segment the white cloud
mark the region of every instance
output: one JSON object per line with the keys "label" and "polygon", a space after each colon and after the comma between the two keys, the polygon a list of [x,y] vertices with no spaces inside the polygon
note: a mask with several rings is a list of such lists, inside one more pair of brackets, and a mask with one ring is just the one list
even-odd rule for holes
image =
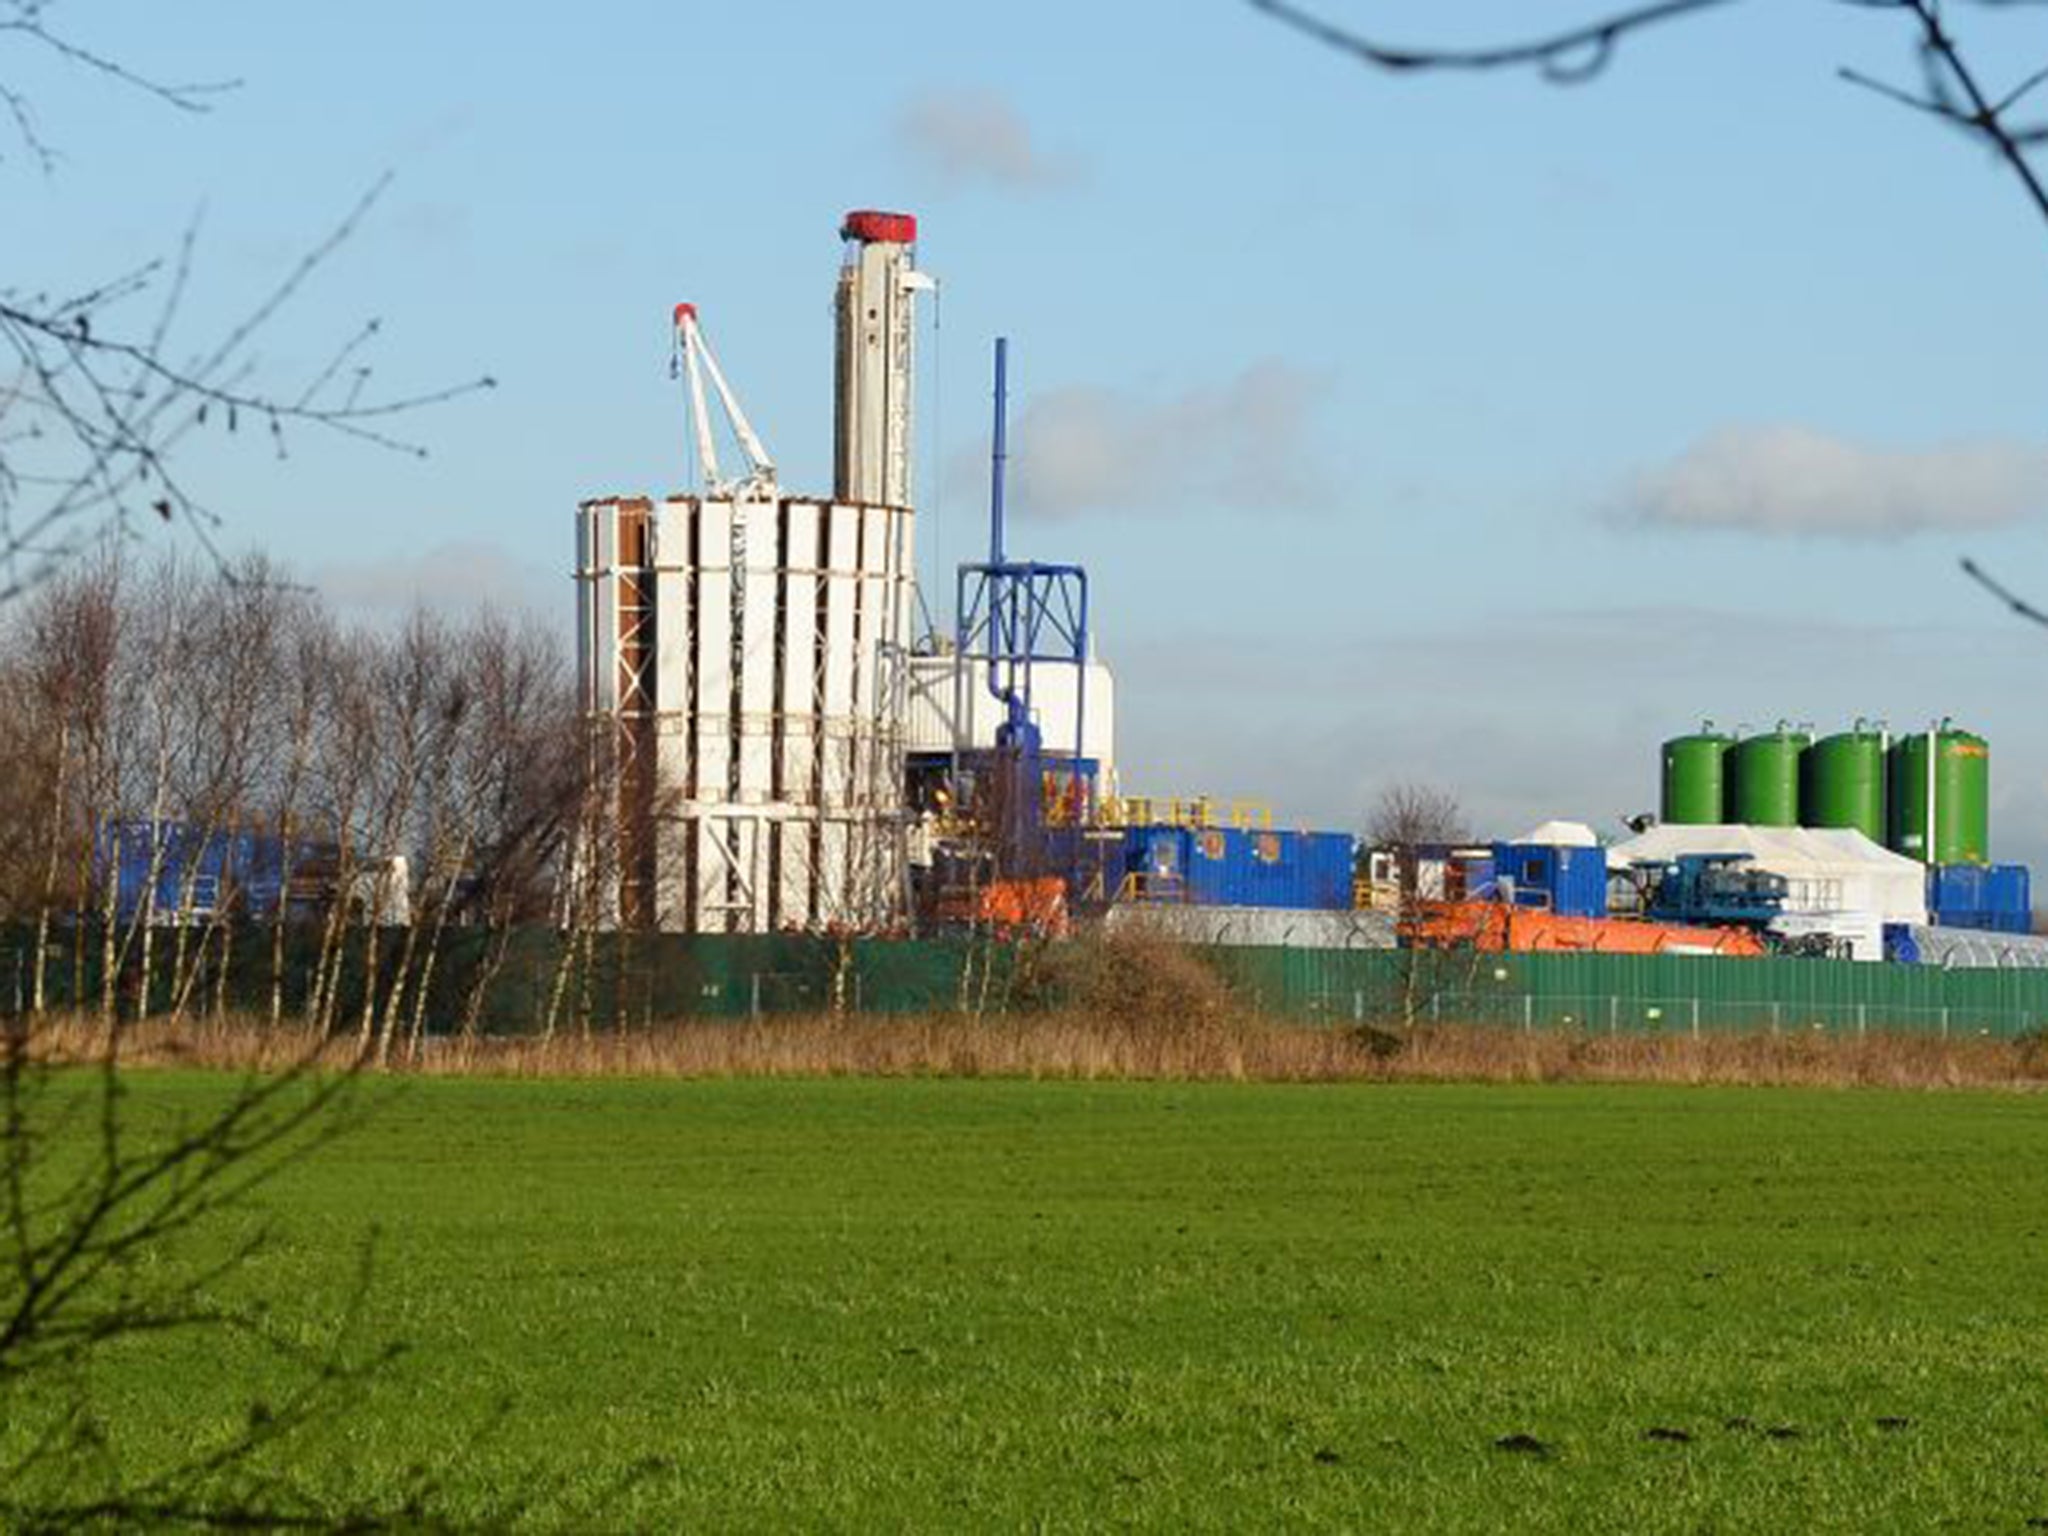
{"label": "white cloud", "polygon": [[512,556],[499,544],[481,540],[449,542],[410,554],[353,562],[334,562],[313,569],[312,584],[348,616],[381,620],[401,617],[416,606],[451,616],[491,607],[507,613],[526,612],[548,619],[569,614],[575,598],[566,568],[559,576]]}
{"label": "white cloud", "polygon": [[1074,157],[1049,153],[1034,142],[1029,123],[1002,97],[984,91],[932,92],[909,101],[898,115],[895,131],[898,144],[949,188],[984,182],[1011,189],[1032,190],[1078,181],[1082,169]]}
{"label": "white cloud", "polygon": [[[1335,478],[1314,448],[1311,427],[1332,383],[1328,375],[1269,358],[1249,365],[1230,378],[1159,400],[1099,387],[1075,386],[1041,393],[1023,409],[1011,436],[1013,482],[1021,508],[1054,519],[1086,512],[1146,513],[1215,507],[1261,513],[1311,509],[1331,495]],[[984,474],[985,454],[956,461],[950,478],[964,490]]]}
{"label": "white cloud", "polygon": [[1706,435],[1671,462],[1635,476],[1620,508],[1624,520],[1666,528],[1719,528],[1846,539],[1891,539],[1923,532],[1984,529],[2048,513],[2048,447],[2002,439],[1958,440],[1917,449],[1885,448],[1856,443],[1798,425],[1731,426]]}

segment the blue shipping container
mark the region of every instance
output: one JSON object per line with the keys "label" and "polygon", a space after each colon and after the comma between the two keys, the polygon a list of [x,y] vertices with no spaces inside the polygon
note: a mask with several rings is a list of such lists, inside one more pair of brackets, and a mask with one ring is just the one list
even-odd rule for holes
{"label": "blue shipping container", "polygon": [[1511,886],[1513,905],[1549,910],[1565,916],[1602,917],[1607,914],[1607,876],[1606,851],[1602,848],[1496,843],[1494,857],[1497,893],[1507,900]]}
{"label": "blue shipping container", "polygon": [[1927,897],[1932,923],[1941,926],[2016,933],[2029,933],[2032,919],[2030,873],[2023,865],[1976,865],[1962,864],[1930,867],[1927,873]]}
{"label": "blue shipping container", "polygon": [[1313,910],[1349,910],[1353,905],[1358,856],[1358,842],[1352,834],[1344,832],[1306,832],[1301,835],[1306,900],[1303,906]]}
{"label": "blue shipping container", "polygon": [[1958,926],[1979,926],[1975,920],[1986,907],[1985,868],[1972,864],[1930,866],[1927,871],[1927,903],[1937,923],[1948,922]]}
{"label": "blue shipping container", "polygon": [[1232,868],[1229,904],[1299,910],[1341,910],[1351,906],[1356,854],[1356,844],[1349,834],[1255,830],[1231,832]]}
{"label": "blue shipping container", "polygon": [[2031,874],[2025,865],[1990,865],[1987,894],[1989,911],[1994,920],[1993,926],[2000,931],[2022,934],[2032,932]]}
{"label": "blue shipping container", "polygon": [[1351,907],[1356,845],[1350,834],[1220,828],[1138,827],[1125,829],[1123,873],[1137,876],[1143,894],[1152,899],[1185,901],[1193,904],[1307,910],[1343,910]]}

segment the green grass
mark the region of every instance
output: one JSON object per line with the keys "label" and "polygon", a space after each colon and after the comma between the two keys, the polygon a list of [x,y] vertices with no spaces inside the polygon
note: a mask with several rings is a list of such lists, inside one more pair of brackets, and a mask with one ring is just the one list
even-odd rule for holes
{"label": "green grass", "polygon": [[[377,1268],[360,1337],[410,1345],[347,1411],[292,1444],[294,1475],[336,1500],[384,1498],[424,1467],[440,1515],[484,1520],[517,1501],[539,1527],[783,1529],[1105,1526],[1498,1530],[2010,1529],[2048,1514],[2048,1102],[2033,1097],[1623,1088],[1173,1086],[911,1081],[656,1083],[436,1080],[369,1084],[370,1123],[263,1193],[280,1234],[233,1284],[314,1344],[329,1335],[373,1225]],[[128,1347],[103,1364],[96,1389],[118,1444],[142,1461],[236,1422],[289,1376],[250,1347],[215,1337]],[[138,1115],[188,1114],[225,1091],[223,1079],[154,1074],[138,1080]],[[1548,1454],[1500,1449],[1521,1434]]]}

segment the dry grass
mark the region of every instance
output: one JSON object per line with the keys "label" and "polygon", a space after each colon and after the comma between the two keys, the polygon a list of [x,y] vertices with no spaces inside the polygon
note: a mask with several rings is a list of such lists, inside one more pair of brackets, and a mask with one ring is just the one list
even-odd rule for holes
{"label": "dry grass", "polygon": [[[1612,1036],[1439,1025],[1400,1034],[1267,1021],[1240,1016],[1136,1018],[1075,1010],[990,1017],[779,1016],[755,1021],[681,1021],[649,1031],[583,1036],[434,1039],[414,1061],[396,1048],[391,1070],[403,1073],[524,1077],[741,1077],[918,1076],[1305,1082],[1590,1082],[1916,1088],[2036,1088],[2048,1083],[2048,1044],[1876,1033],[1864,1038],[1796,1035]],[[320,1045],[306,1033],[232,1019],[209,1022],[152,1022],[123,1028],[122,1059],[134,1065],[276,1071],[318,1056],[341,1068],[354,1058],[353,1038]],[[52,1060],[94,1061],[105,1044],[99,1025],[86,1019],[55,1019],[36,1026],[36,1052]]]}
{"label": "dry grass", "polygon": [[1110,932],[1094,931],[1047,947],[1039,956],[1025,991],[1040,1001],[1102,1023],[1185,1037],[1225,1030],[1242,1010],[1221,975],[1186,945],[1139,927]]}

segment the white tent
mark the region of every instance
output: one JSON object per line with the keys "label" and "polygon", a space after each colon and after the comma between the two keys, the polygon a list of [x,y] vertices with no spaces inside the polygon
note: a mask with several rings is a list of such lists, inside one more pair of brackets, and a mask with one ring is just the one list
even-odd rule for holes
{"label": "white tent", "polygon": [[1925,867],[1917,861],[1888,851],[1857,830],[1666,824],[1608,850],[1610,870],[1667,864],[1686,854],[1747,854],[1753,867],[1785,878],[1788,887],[1784,910],[1793,914],[1850,913],[1882,922],[1924,924],[1927,920]]}
{"label": "white tent", "polygon": [[1583,823],[1561,820],[1549,820],[1518,837],[1508,840],[1516,845],[1546,847],[1597,847],[1599,842],[1590,827]]}

